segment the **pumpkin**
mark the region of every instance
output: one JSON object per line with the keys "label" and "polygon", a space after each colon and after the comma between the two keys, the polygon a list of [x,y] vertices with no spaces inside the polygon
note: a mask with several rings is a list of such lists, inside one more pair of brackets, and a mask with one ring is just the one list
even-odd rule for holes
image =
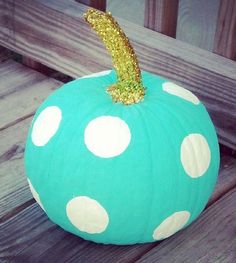
{"label": "pumpkin", "polygon": [[30,188],[35,199],[51,220],[67,231],[86,239],[100,243],[129,244],[152,242],[166,238],[191,224],[202,212],[215,186],[219,167],[219,148],[214,126],[205,107],[193,93],[170,81],[147,72],[140,72],[137,58],[127,38],[111,15],[90,8],[84,16],[100,36],[112,57],[115,69],[105,71],[80,78],[66,84],[49,96],[38,109],[30,127],[25,150],[25,166]]}

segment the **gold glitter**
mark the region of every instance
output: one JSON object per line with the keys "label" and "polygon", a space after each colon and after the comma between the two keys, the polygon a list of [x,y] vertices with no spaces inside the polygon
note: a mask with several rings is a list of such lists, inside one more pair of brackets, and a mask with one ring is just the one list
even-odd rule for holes
{"label": "gold glitter", "polygon": [[141,73],[136,55],[128,39],[123,31],[115,20],[110,13],[104,13],[95,9],[88,9],[84,15],[85,19],[97,33],[103,42],[106,47],[108,51],[111,55],[114,67],[117,73],[118,81],[106,90],[111,94],[114,102],[121,102],[127,105],[137,103],[143,99],[145,94],[145,89],[142,84]]}

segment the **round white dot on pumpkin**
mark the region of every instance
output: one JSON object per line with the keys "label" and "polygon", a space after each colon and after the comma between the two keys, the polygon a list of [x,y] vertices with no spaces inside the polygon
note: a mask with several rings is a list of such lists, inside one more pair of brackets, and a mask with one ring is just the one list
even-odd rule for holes
{"label": "round white dot on pumpkin", "polygon": [[45,211],[45,210],[41,201],[39,195],[33,186],[29,179],[27,179],[28,181],[28,185],[29,183],[30,190],[33,196],[36,201],[44,211]]}
{"label": "round white dot on pumpkin", "polygon": [[172,214],[172,215],[163,220],[161,224],[156,227],[153,233],[153,239],[158,240],[160,240],[168,237],[174,234],[178,231],[183,228],[188,221],[190,217],[190,212],[186,211],[179,211]]}
{"label": "round white dot on pumpkin", "polygon": [[84,140],[87,147],[93,154],[99,157],[105,158],[109,158],[117,156],[124,152],[130,143],[131,137],[130,129],[129,128],[125,121],[118,117],[108,116],[103,116],[96,118],[89,122],[85,130],[84,135]]}
{"label": "round white dot on pumpkin", "polygon": [[211,154],[209,146],[204,136],[200,134],[190,134],[183,139],[181,146],[181,160],[183,167],[185,171],[190,177],[195,178],[199,177],[204,175],[204,174],[207,170],[210,164],[211,158]]}
{"label": "round white dot on pumpkin", "polygon": [[191,92],[188,90],[174,83],[170,82],[166,82],[162,84],[162,89],[170,94],[177,96],[190,102],[196,105],[200,103],[199,99]]}
{"label": "round white dot on pumpkin", "polygon": [[109,74],[110,74],[111,70],[107,70],[103,71],[91,74],[81,77],[81,79],[84,78],[89,78],[96,77],[105,76]]}
{"label": "round white dot on pumpkin", "polygon": [[71,223],[82,232],[86,232],[90,234],[100,233],[106,230],[107,227],[109,222],[109,217],[106,211],[102,205],[97,201],[93,199],[86,196],[79,196],[72,199],[67,203],[66,210],[67,215]]}
{"label": "round white dot on pumpkin", "polygon": [[62,117],[62,113],[59,107],[55,106],[50,106],[46,108],[39,114],[39,115],[33,125],[32,134],[31,133],[32,142],[37,146],[42,146],[46,145],[49,141],[56,133],[59,127]]}

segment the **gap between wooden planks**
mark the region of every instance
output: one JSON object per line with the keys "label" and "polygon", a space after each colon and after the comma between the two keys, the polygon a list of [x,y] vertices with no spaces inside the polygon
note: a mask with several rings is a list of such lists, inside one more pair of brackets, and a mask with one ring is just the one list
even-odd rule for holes
{"label": "gap between wooden planks", "polygon": [[[0,65],[0,77],[1,75],[0,86],[1,84],[0,97],[1,101],[0,108],[1,115],[0,116],[0,131],[15,123],[19,120],[31,116],[36,109],[49,94],[58,87],[61,86],[61,82],[46,77],[32,70],[27,69],[18,63],[11,61],[6,61]],[[10,100],[7,99],[9,94]]]}
{"label": "gap between wooden planks", "polygon": [[[109,68],[111,67],[110,59],[105,49],[99,39],[84,21],[81,14],[88,8],[71,0],[34,0],[24,0],[20,1],[10,0],[0,0],[0,44],[22,54],[73,77]],[[221,143],[236,150],[236,79],[236,63],[227,59],[160,34],[151,30],[138,26],[123,20],[118,20],[131,40],[139,57],[142,69],[158,74],[170,79],[195,92],[207,107],[216,126]]]}

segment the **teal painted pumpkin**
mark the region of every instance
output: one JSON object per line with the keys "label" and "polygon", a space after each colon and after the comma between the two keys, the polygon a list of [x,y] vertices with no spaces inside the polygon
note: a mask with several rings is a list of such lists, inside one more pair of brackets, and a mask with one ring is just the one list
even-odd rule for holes
{"label": "teal painted pumpkin", "polygon": [[47,98],[37,111],[30,128],[26,145],[25,158],[26,173],[33,196],[51,220],[66,230],[85,239],[101,243],[128,244],[152,242],[166,238],[189,225],[197,218],[204,208],[215,186],[219,165],[219,151],[216,133],[211,120],[204,106],[193,93],[165,79],[147,72],[142,72],[142,83],[146,87],[144,99],[138,103],[127,105],[113,102],[106,88],[117,81],[117,73],[111,70],[77,79],[64,85]]}

